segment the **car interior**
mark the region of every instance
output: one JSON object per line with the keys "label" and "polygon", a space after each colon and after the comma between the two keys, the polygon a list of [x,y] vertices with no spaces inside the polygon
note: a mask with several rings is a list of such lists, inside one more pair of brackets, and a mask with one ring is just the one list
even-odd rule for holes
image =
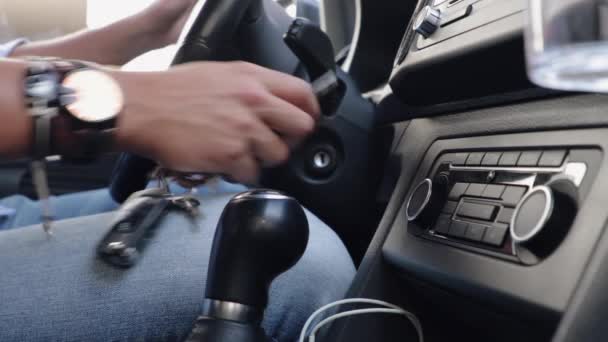
{"label": "car interior", "polygon": [[[608,311],[608,272],[602,272],[603,261],[608,259],[608,241],[604,229],[608,214],[602,203],[608,203],[608,162],[602,157],[608,145],[608,97],[598,94],[558,91],[535,86],[527,77],[523,35],[528,9],[528,0],[297,0],[206,0],[196,9],[171,64],[210,60],[243,60],[307,79],[318,92],[324,115],[315,133],[295,151],[287,164],[264,171],[260,185],[290,195],[332,227],[346,245],[358,271],[345,298],[373,298],[397,305],[419,317],[426,341],[608,341],[608,329],[603,323]],[[114,197],[124,199],[147,183],[148,160],[129,155],[109,155],[91,164],[69,164],[59,160],[49,164],[49,182],[54,195],[110,186]],[[416,328],[401,317],[380,314],[344,317],[320,332],[319,341],[418,341]],[[19,193],[35,198],[27,160],[0,164],[0,197]],[[233,341],[258,341],[244,337]]]}

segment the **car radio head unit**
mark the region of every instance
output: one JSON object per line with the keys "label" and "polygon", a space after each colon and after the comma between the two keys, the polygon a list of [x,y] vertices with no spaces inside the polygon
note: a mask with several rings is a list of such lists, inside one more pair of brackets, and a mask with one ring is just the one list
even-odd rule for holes
{"label": "car radio head unit", "polygon": [[439,157],[435,171],[413,188],[406,204],[406,214],[412,232],[421,237],[524,264],[535,264],[551,253],[565,237],[576,214],[579,201],[579,188],[587,172],[587,163],[584,159],[585,150],[573,149],[548,149],[544,150],[521,150],[454,152],[445,153]]}

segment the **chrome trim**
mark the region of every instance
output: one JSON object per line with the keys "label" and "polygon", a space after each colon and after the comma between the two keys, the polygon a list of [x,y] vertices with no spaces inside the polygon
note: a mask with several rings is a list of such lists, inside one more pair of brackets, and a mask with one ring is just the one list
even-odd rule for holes
{"label": "chrome trim", "polygon": [[[428,177],[419,183],[411,194],[407,202],[406,207],[406,215],[409,222],[414,221],[422,212],[427,206],[430,200],[432,192],[432,182]],[[409,216],[409,207],[411,203],[412,198],[416,193],[418,189],[428,182],[429,189],[423,202],[421,206],[414,215]]]}
{"label": "chrome trim", "polygon": [[106,245],[104,249],[107,253],[115,253],[119,254],[123,252],[126,248],[126,246],[124,242],[120,241],[115,241],[117,242],[112,242]]}
{"label": "chrome trim", "polygon": [[427,5],[418,13],[413,25],[412,30],[417,33],[421,35],[425,39],[432,35],[440,28],[442,19],[442,14],[439,10],[435,9],[431,6]]}
{"label": "chrome trim", "polygon": [[580,162],[571,162],[567,161],[560,167],[511,167],[489,166],[453,166],[451,163],[448,170],[453,171],[470,171],[493,172],[497,172],[497,171],[521,174],[561,174],[565,175],[578,187],[580,186],[587,172],[587,167],[586,163]]}
{"label": "chrome trim", "polygon": [[329,153],[323,150],[316,152],[313,158],[313,164],[316,169],[320,169],[321,170],[327,167],[333,162],[332,157]]}
{"label": "chrome trim", "polygon": [[355,25],[354,29],[353,36],[350,46],[351,46],[348,54],[342,66],[343,71],[349,74],[359,43],[362,25],[362,11],[361,0],[354,0],[355,4]]}
{"label": "chrome trim", "polygon": [[574,184],[578,187],[580,186],[586,174],[587,169],[587,165],[582,162],[573,162],[567,164],[563,172],[567,176],[571,179]]}
{"label": "chrome trim", "polygon": [[291,197],[279,194],[255,194],[257,195],[251,195],[246,197],[248,198],[239,198],[242,199],[291,199]]}
{"label": "chrome trim", "polygon": [[489,166],[454,166],[450,164],[449,170],[452,171],[502,171],[516,173],[560,173],[564,171],[565,167],[561,167],[557,168],[553,167],[511,167]]}
{"label": "chrome trim", "polygon": [[[510,233],[514,242],[521,243],[528,241],[535,236],[538,232],[542,230],[552,214],[554,206],[554,197],[550,188],[543,185],[542,186],[538,186],[529,191],[519,202],[514,211],[510,224]],[[547,202],[540,218],[536,225],[532,229],[531,231],[523,236],[518,236],[515,232],[515,222],[521,208],[528,198],[539,191],[544,193],[547,199]]]}
{"label": "chrome trim", "polygon": [[203,303],[202,315],[211,318],[233,321],[247,323],[258,323],[262,318],[263,311],[255,307],[243,304],[233,302],[217,300],[206,298]]}
{"label": "chrome trim", "polygon": [[257,189],[259,190],[252,190],[241,193],[235,196],[232,200],[236,200],[261,199],[282,199],[286,200],[288,199],[292,199],[292,197],[288,196],[277,191],[271,190]]}

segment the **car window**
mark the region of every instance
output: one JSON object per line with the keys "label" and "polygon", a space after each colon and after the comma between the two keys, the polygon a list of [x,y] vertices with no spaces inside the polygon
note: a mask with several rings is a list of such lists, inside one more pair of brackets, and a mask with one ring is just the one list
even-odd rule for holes
{"label": "car window", "polygon": [[[129,16],[140,11],[156,0],[130,0],[126,1],[106,0],[0,0],[0,43],[23,37],[33,40],[49,39],[68,34],[88,27],[92,29],[103,26]],[[175,45],[145,54],[128,63],[124,68],[129,70],[146,71],[165,69],[170,63],[177,49]],[[286,6],[289,15],[295,16],[295,6],[292,1],[279,1]],[[201,0],[197,7],[201,8],[205,0]]]}
{"label": "car window", "polygon": [[[155,0],[136,0],[120,1],[120,6],[116,6],[116,1],[100,0],[87,0],[87,28],[98,28],[132,15],[144,9]],[[168,67],[176,51],[177,47],[174,45],[162,49],[149,52],[137,58],[124,66],[125,69],[130,70],[144,71],[161,70]]]}
{"label": "car window", "polygon": [[32,40],[39,40],[52,38],[82,29],[86,26],[86,18],[87,4],[86,0],[0,0],[0,42],[4,42],[19,37],[27,37]]}

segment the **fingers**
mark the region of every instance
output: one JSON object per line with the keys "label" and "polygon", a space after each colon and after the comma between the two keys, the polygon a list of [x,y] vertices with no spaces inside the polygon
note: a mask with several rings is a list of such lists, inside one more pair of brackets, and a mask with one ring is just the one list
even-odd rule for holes
{"label": "fingers", "polygon": [[214,147],[215,156],[212,161],[217,171],[227,174],[238,181],[251,183],[256,180],[261,167],[275,166],[287,160],[289,156],[289,149],[286,143],[256,115],[255,111],[239,106],[228,106],[224,107],[231,113],[220,120],[213,121],[214,132],[208,136],[219,143]]}
{"label": "fingers", "polygon": [[257,159],[260,160],[263,166],[268,167],[275,166],[284,162],[289,158],[289,148],[286,143],[282,140],[270,129],[261,121],[255,120],[253,124],[250,137],[252,144],[252,150]]}
{"label": "fingers", "polygon": [[254,159],[252,154],[244,154],[238,158],[234,159],[232,163],[228,166],[228,170],[227,174],[236,181],[245,184],[255,184],[258,180],[260,169],[258,162]]}
{"label": "fingers", "polygon": [[277,97],[269,97],[268,102],[265,107],[259,110],[260,119],[272,129],[280,134],[280,136],[291,144],[297,144],[314,131],[315,125],[314,119],[304,111],[292,104]]}
{"label": "fingers", "polygon": [[245,63],[241,63],[246,72],[258,79],[272,94],[294,105],[310,115],[317,120],[320,115],[320,107],[310,85],[305,81],[295,77],[273,70],[261,67],[253,64]]}
{"label": "fingers", "polygon": [[[271,70],[245,63],[206,63],[191,64],[171,69],[166,75],[168,82],[176,85],[165,87],[174,90],[163,94],[169,98],[152,105],[146,103],[145,110],[157,114],[144,116],[149,120],[157,120],[153,127],[165,127],[168,132],[164,141],[152,140],[152,145],[159,146],[157,153],[151,153],[164,164],[183,172],[203,172],[226,175],[237,181],[251,184],[257,180],[262,167],[280,164],[288,159],[291,145],[299,142],[315,130],[315,120],[319,115],[319,105],[309,85],[302,80]],[[206,84],[201,88],[195,87],[181,88],[183,84],[194,84],[192,82]],[[180,112],[184,115],[165,115],[170,112]]]}

